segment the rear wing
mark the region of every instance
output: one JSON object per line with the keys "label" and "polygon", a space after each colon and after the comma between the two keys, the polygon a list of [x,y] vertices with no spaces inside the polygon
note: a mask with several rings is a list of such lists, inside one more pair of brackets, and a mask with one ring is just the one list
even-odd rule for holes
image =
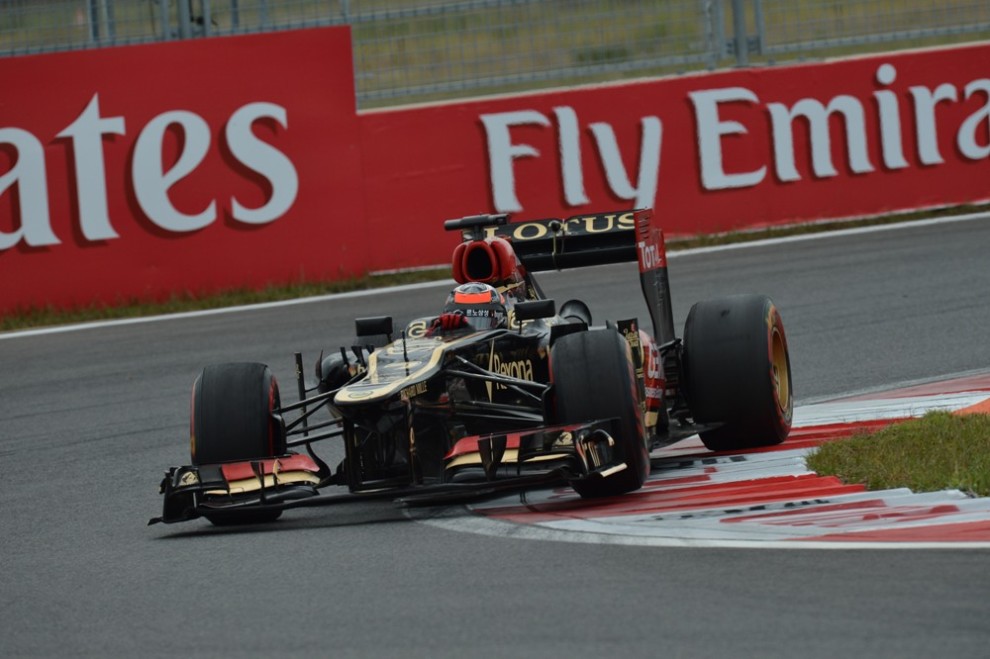
{"label": "rear wing", "polygon": [[674,340],[673,318],[663,232],[653,221],[652,209],[579,215],[564,219],[553,218],[510,223],[506,214],[472,216],[445,222],[445,230],[460,230],[465,241],[481,240],[498,237],[508,240],[528,273],[625,262],[638,261],[642,288],[652,320],[656,339],[661,344]]}

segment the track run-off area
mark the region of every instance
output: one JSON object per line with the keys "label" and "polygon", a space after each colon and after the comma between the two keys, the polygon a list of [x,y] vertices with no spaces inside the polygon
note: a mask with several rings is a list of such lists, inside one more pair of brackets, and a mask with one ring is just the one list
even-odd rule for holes
{"label": "track run-off area", "polygon": [[653,453],[653,473],[641,491],[602,502],[588,503],[566,488],[511,497],[469,506],[481,519],[465,519],[459,514],[451,522],[433,521],[436,525],[456,530],[550,540],[664,546],[756,547],[836,549],[933,548],[957,546],[990,548],[990,498],[970,496],[958,490],[918,493],[905,488],[875,491],[810,472],[804,457],[823,442],[836,441],[936,410],[960,413],[990,412],[990,373],[797,408],[792,434],[781,446],[741,453],[711,453],[696,436]]}

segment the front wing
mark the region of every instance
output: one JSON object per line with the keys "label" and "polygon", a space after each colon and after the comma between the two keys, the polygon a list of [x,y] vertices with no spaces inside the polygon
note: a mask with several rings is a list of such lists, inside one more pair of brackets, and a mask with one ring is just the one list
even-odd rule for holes
{"label": "front wing", "polygon": [[274,512],[293,508],[325,506],[376,499],[391,499],[403,505],[442,505],[474,500],[530,489],[605,477],[628,467],[618,459],[613,449],[618,428],[617,419],[607,419],[591,422],[471,437],[460,440],[448,457],[452,482],[433,484],[415,484],[378,490],[331,494],[322,494],[321,487],[337,484],[324,476],[319,464],[308,455],[294,454],[271,459],[208,465],[173,467],[166,472],[160,490],[164,498],[162,516],[149,519],[149,524],[182,522],[202,517],[213,519],[248,519],[264,511]]}

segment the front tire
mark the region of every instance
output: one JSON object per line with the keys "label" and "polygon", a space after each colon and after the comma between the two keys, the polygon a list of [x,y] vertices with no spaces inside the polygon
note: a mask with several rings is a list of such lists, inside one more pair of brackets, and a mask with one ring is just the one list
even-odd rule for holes
{"label": "front tire", "polygon": [[[286,453],[285,435],[272,412],[281,406],[277,381],[267,365],[247,362],[218,364],[205,367],[193,384],[191,419],[191,456],[193,465],[201,465],[269,459]],[[240,511],[235,515],[206,515],[210,521],[218,525],[265,522],[273,521],[281,515],[281,510],[268,511]]]}
{"label": "front tire", "polygon": [[760,295],[737,295],[696,303],[690,311],[684,328],[684,376],[687,400],[694,419],[698,424],[721,424],[699,434],[706,447],[714,451],[738,450],[778,444],[786,439],[791,427],[793,407],[790,361],[782,319],[771,298]]}
{"label": "front tire", "polygon": [[621,434],[615,438],[618,458],[627,464],[625,469],[607,477],[574,482],[574,490],[583,497],[600,497],[618,495],[641,488],[649,473],[650,465],[639,401],[635,372],[626,341],[613,330],[596,330],[565,335],[554,343],[551,353],[551,374],[555,395],[554,424],[570,424],[618,417]]}

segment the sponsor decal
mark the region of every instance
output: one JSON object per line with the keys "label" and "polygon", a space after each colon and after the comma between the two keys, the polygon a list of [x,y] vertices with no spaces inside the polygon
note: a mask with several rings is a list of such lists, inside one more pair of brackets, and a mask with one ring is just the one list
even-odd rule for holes
{"label": "sponsor decal", "polygon": [[428,388],[426,382],[418,382],[401,390],[400,397],[403,400],[408,400],[419,396],[425,393]]}
{"label": "sponsor decal", "polygon": [[[498,353],[493,352],[491,355],[489,370],[497,374],[519,379],[534,381],[534,371],[532,359],[508,360],[504,361]],[[505,385],[497,385],[497,389],[505,389]]]}
{"label": "sponsor decal", "polygon": [[665,266],[661,251],[658,245],[644,242],[638,242],[637,245],[639,252],[639,259],[642,266],[640,271],[652,270],[656,268]]}
{"label": "sponsor decal", "polygon": [[665,377],[663,372],[660,353],[654,342],[645,335],[643,339],[644,351],[644,388],[645,422],[648,427],[655,427],[659,421],[664,399]]}
{"label": "sponsor decal", "polygon": [[[534,366],[532,360],[528,358],[513,360],[505,360],[500,354],[495,351],[495,342],[492,340],[488,364],[488,370],[496,374],[523,380],[534,381]],[[490,401],[493,395],[493,387],[491,382],[487,382],[486,387]],[[504,390],[508,388],[504,385],[500,384],[495,384],[495,390]]]}
{"label": "sponsor decal", "polygon": [[490,238],[498,236],[509,238],[514,241],[521,242],[552,237],[557,234],[568,236],[600,234],[616,231],[634,230],[636,226],[634,212],[590,215],[582,215],[571,217],[565,220],[547,219],[514,223],[500,227],[492,226],[485,228],[485,237]]}
{"label": "sponsor decal", "polygon": [[343,396],[338,395],[338,398],[342,398],[344,403],[369,398],[378,394],[380,389],[376,387],[370,389],[367,383],[360,383],[346,388],[346,394]]}
{"label": "sponsor decal", "polygon": [[421,319],[419,320],[413,321],[407,325],[406,332],[407,338],[424,338],[427,334],[430,325],[426,319]]}
{"label": "sponsor decal", "polygon": [[499,354],[493,354],[492,370],[499,374],[523,380],[533,381],[533,364],[531,360],[527,359],[507,361],[502,361]]}
{"label": "sponsor decal", "polygon": [[554,440],[550,449],[560,449],[572,447],[574,443],[574,438],[572,433],[566,430],[560,432],[558,436]]}

